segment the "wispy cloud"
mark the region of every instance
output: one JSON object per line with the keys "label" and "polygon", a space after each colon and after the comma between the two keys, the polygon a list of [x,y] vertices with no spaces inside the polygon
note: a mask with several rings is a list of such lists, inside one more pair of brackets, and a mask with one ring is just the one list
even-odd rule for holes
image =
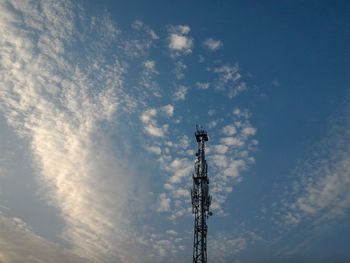
{"label": "wispy cloud", "polygon": [[[149,27],[139,20],[135,20],[132,24],[131,27],[133,30],[127,40],[128,41],[120,41],[115,47],[121,47],[122,54],[128,56],[132,58],[140,58],[146,55],[149,50],[159,38],[155,31]],[[108,13],[104,16],[109,17]]]}
{"label": "wispy cloud", "polygon": [[[170,250],[173,256],[184,249],[182,242],[191,236],[165,229],[162,234],[159,229],[139,225],[135,222],[144,216],[144,205],[150,195],[155,205],[153,211],[160,212],[174,222],[177,218],[191,214],[189,191],[193,169],[194,148],[190,138],[176,128],[183,116],[179,115],[178,104],[185,104],[189,87],[174,83],[178,89],[167,96],[156,80],[163,73],[157,59],[148,56],[150,50],[161,36],[138,19],[131,26],[131,31],[126,33],[117,26],[107,12],[95,17],[89,17],[82,7],[72,2],[64,1],[57,3],[43,1],[38,4],[20,1],[4,2],[0,4],[3,11],[0,20],[1,35],[0,42],[0,82],[4,84],[0,90],[0,110],[13,130],[30,145],[30,154],[42,199],[55,209],[65,224],[60,237],[69,251],[95,262],[137,262],[140,256],[132,251],[147,251],[147,261],[152,262],[161,262]],[[220,213],[224,213],[222,205],[233,190],[233,186],[242,180],[242,173],[255,161],[251,155],[256,146],[255,129],[250,123],[248,113],[237,110],[226,119],[211,120],[222,132],[208,149],[213,167],[212,189],[214,197],[213,208]],[[158,170],[165,175],[159,180],[164,189],[152,192],[140,177],[133,164],[129,161],[135,152],[132,140],[145,143],[136,150],[145,150],[144,158],[157,158],[159,165]],[[190,54],[194,48],[189,26],[174,26],[169,29],[167,38],[172,58]],[[217,83],[197,83],[198,89],[207,89],[212,86],[217,89],[226,89],[239,78],[238,67],[225,65],[211,70],[218,78]],[[185,78],[186,64],[177,62],[176,82]],[[215,116],[212,109],[209,117]]]}
{"label": "wispy cloud", "polygon": [[180,80],[184,78],[185,77],[185,73],[183,72],[187,69],[187,65],[180,61],[177,61],[175,65],[175,67],[174,72],[177,80]]}
{"label": "wispy cloud", "polygon": [[142,31],[149,35],[152,40],[156,40],[160,38],[159,37],[154,30],[149,27],[150,26],[145,25],[142,21],[138,20],[135,20],[132,24],[132,28],[133,28],[138,31]]}
{"label": "wispy cloud", "polygon": [[203,46],[209,50],[212,51],[216,51],[221,48],[223,47],[223,43],[219,40],[211,39],[213,38],[209,38],[204,41],[203,42]]}
{"label": "wispy cloud", "polygon": [[[285,203],[288,210],[285,222],[298,223],[303,219],[311,217],[319,223],[324,220],[328,221],[342,216],[347,212],[350,207],[350,194],[348,190],[350,186],[350,154],[349,147],[350,135],[348,131],[350,126],[347,117],[349,113],[349,104],[338,115],[333,117],[329,124],[329,129],[324,139],[316,146],[311,155],[312,157],[307,159],[304,164],[297,168],[296,172],[299,178],[294,184],[293,189],[292,202]],[[296,220],[287,220],[293,218]]]}
{"label": "wispy cloud", "polygon": [[311,242],[314,237],[319,235],[321,229],[334,227],[336,222],[349,215],[350,205],[350,195],[349,191],[350,183],[350,136],[349,129],[350,125],[348,117],[350,110],[349,104],[345,104],[329,119],[324,137],[314,145],[307,155],[308,157],[299,164],[292,173],[294,179],[290,185],[286,187],[278,205],[276,203],[275,220],[276,224],[281,228],[282,235],[276,239],[276,244],[288,234],[292,233],[296,228],[301,229],[308,227],[308,237],[298,237],[303,240],[302,246],[290,244],[285,245],[284,253],[289,255],[300,252],[300,249],[304,249]]}
{"label": "wispy cloud", "polygon": [[[152,136],[157,137],[164,137],[167,132],[168,126],[168,124],[164,124],[161,126],[159,126],[157,121],[156,118],[158,114],[157,110],[153,108],[152,108],[143,112],[140,118],[142,122],[144,125],[144,129],[146,133]],[[166,107],[164,111],[168,114],[171,114],[171,110],[172,109],[167,106],[163,106]]]}
{"label": "wispy cloud", "polygon": [[[251,164],[255,161],[252,155],[258,143],[254,138],[256,130],[249,121],[250,115],[248,111],[235,108],[227,118],[225,122],[218,121],[217,125],[221,125],[221,132],[213,135],[218,139],[210,143],[208,150],[208,161],[211,167],[211,182],[210,186],[213,197],[212,209],[218,214],[224,215],[225,213],[222,206],[232,191],[234,186],[242,181],[242,173],[248,169]],[[191,186],[191,175],[193,172],[193,159],[194,152],[191,146],[190,139],[186,136],[180,136],[174,134],[170,137],[164,137],[163,141],[158,140],[154,142],[163,154],[158,159],[167,176],[163,186],[165,191],[160,194],[157,211],[169,212],[169,219],[174,220],[185,215],[190,215],[191,211],[188,188],[189,190]],[[143,118],[148,121],[148,114]],[[231,124],[226,123],[230,120]],[[156,113],[153,112],[152,117]]]}
{"label": "wispy cloud", "polygon": [[208,68],[208,71],[211,72],[216,73],[218,76],[217,80],[214,84],[216,90],[221,91],[226,93],[229,99],[231,99],[239,95],[243,92],[247,90],[247,86],[245,82],[241,80],[242,76],[239,70],[239,68],[238,64],[233,65],[227,64],[223,64],[225,65],[217,66],[212,68]]}
{"label": "wispy cloud", "polygon": [[161,153],[161,148],[157,146],[146,146],[147,151],[150,151],[148,152],[158,155],[162,154]]}
{"label": "wispy cloud", "polygon": [[244,229],[239,233],[233,233],[221,232],[217,233],[211,237],[208,242],[208,246],[211,252],[209,255],[209,259],[213,260],[217,262],[226,262],[233,257],[233,256],[237,258],[240,252],[245,251],[248,247],[248,246],[253,244],[257,241],[263,239],[259,235],[254,232]]}
{"label": "wispy cloud", "polygon": [[169,117],[172,117],[174,114],[174,106],[170,104],[166,105],[162,107],[161,106],[161,110]]}
{"label": "wispy cloud", "polygon": [[144,66],[146,70],[147,68],[148,72],[153,73],[157,73],[155,63],[156,62],[151,60],[147,60],[144,62]]}
{"label": "wispy cloud", "polygon": [[177,88],[177,89],[174,94],[174,100],[177,101],[181,100],[185,100],[186,96],[188,92],[188,87],[181,85]]}
{"label": "wispy cloud", "polygon": [[76,263],[91,262],[86,258],[82,258],[75,254],[70,252],[54,243],[48,241],[40,237],[33,232],[28,225],[18,218],[3,216],[5,215],[0,214],[0,241],[1,245],[0,262],[63,262]]}
{"label": "wispy cloud", "polygon": [[276,79],[272,81],[272,86],[277,87],[281,86],[280,85],[280,82]]}
{"label": "wispy cloud", "polygon": [[208,82],[202,83],[204,82],[196,82],[196,86],[198,89],[205,90],[209,89],[210,85],[210,83]]}
{"label": "wispy cloud", "polygon": [[218,214],[225,214],[222,208],[222,204],[226,201],[228,194],[232,192],[232,186],[242,181],[242,172],[246,171],[250,165],[254,163],[255,159],[252,156],[259,142],[254,137],[257,130],[250,124],[250,115],[248,111],[235,108],[231,114],[230,119],[230,124],[227,123],[223,125],[218,121],[216,125],[221,125],[221,134],[217,136],[216,142],[210,144],[208,159],[212,166],[211,190],[213,194],[213,200],[212,207]]}
{"label": "wispy cloud", "polygon": [[162,212],[169,211],[170,209],[170,200],[166,195],[165,193],[161,193],[159,197],[159,201],[157,209],[158,212]]}
{"label": "wispy cloud", "polygon": [[[100,132],[102,126],[106,127],[118,118],[118,112],[123,112],[123,107],[128,105],[126,92],[123,88],[123,76],[126,69],[118,58],[103,52],[118,44],[119,28],[107,17],[101,17],[102,27],[91,17],[90,27],[76,28],[74,21],[88,18],[81,16],[79,7],[70,2],[42,2],[40,6],[20,1],[0,3],[4,14],[0,18],[2,33],[0,49],[2,70],[0,77],[3,85],[0,91],[1,110],[9,123],[19,135],[28,140],[32,150],[33,160],[37,173],[37,179],[45,200],[57,209],[65,222],[65,228],[62,236],[75,252],[96,262],[116,259],[121,262],[134,261],[129,251],[132,240],[136,240],[127,220],[131,214],[125,210],[129,203],[127,196],[134,186],[132,172],[128,171],[128,177],[124,176],[127,164],[116,158],[112,151],[108,137]],[[85,43],[85,49],[81,50],[78,45],[80,41]],[[95,39],[96,35],[105,36],[100,38]]]}

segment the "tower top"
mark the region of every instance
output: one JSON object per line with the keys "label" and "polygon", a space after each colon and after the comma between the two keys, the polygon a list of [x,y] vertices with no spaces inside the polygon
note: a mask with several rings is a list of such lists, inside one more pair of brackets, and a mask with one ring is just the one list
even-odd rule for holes
{"label": "tower top", "polygon": [[204,128],[198,125],[196,125],[196,130],[195,134],[197,142],[199,142],[203,140],[206,141],[208,141],[208,137],[207,132],[203,129]]}

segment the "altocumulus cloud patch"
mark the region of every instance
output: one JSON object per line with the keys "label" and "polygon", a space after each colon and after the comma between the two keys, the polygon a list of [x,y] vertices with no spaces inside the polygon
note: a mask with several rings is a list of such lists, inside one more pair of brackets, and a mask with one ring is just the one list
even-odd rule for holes
{"label": "altocumulus cloud patch", "polygon": [[[238,67],[226,63],[209,67],[201,66],[202,74],[213,74],[213,83],[205,82],[200,79],[185,83],[188,66],[180,58],[184,56],[197,61],[191,54],[196,47],[189,25],[163,26],[169,30],[163,36],[137,19],[127,28],[121,28],[107,12],[90,16],[83,6],[71,1],[53,2],[47,1],[32,3],[20,1],[5,1],[1,3],[2,14],[0,18],[1,30],[1,112],[14,133],[29,145],[28,151],[34,171],[30,174],[36,181],[39,198],[55,209],[64,223],[60,236],[49,240],[41,237],[23,221],[5,214],[11,214],[11,206],[1,216],[5,233],[2,239],[8,249],[0,251],[2,259],[16,262],[29,259],[57,262],[63,258],[68,262],[116,262],[139,262],[142,254],[144,262],[162,262],[165,257],[171,257],[173,261],[181,260],[183,251],[191,243],[190,224],[182,224],[176,233],[173,229],[182,217],[188,223],[191,213],[189,206],[189,188],[193,164],[194,144],[185,131],[187,126],[194,128],[196,112],[192,121],[185,110],[194,111],[194,92],[207,92],[228,101],[240,94],[243,90]],[[258,144],[248,110],[232,107],[219,117],[205,115],[204,123],[210,128],[215,139],[209,149],[214,176],[211,185],[214,197],[213,209],[219,214],[225,215],[223,205],[236,184],[243,180],[243,174],[255,161],[252,155]],[[22,251],[39,251],[34,255],[17,253],[18,236],[23,232],[27,241],[21,243]],[[158,65],[160,60],[168,60],[173,67],[167,73]],[[164,85],[161,75],[176,72],[169,85]],[[215,110],[220,113],[219,104],[214,102],[206,105],[206,112]],[[145,159],[154,165],[141,164],[136,167],[133,158]],[[211,42],[211,48],[217,50],[221,42]],[[163,49],[159,56],[155,50]],[[155,178],[158,184],[151,184]],[[239,251],[246,248],[240,245]]]}

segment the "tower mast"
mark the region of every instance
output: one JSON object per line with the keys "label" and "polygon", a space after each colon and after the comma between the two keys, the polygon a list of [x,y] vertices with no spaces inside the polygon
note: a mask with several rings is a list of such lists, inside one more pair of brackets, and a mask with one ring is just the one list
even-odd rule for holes
{"label": "tower mast", "polygon": [[197,158],[195,162],[195,173],[193,176],[193,187],[191,190],[192,208],[192,212],[195,216],[194,231],[193,261],[193,263],[207,263],[207,227],[206,220],[213,214],[209,210],[211,202],[211,197],[209,194],[209,179],[207,173],[207,164],[205,158],[205,143],[208,139],[207,132],[197,125],[195,135],[197,141],[198,149],[196,154]]}

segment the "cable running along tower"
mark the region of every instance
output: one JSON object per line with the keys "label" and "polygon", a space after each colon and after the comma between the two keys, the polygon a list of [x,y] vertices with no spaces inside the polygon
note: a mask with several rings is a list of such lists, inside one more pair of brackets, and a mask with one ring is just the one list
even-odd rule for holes
{"label": "cable running along tower", "polygon": [[192,208],[192,212],[195,216],[194,231],[193,261],[193,263],[207,263],[207,226],[206,221],[212,213],[209,209],[211,202],[211,197],[209,194],[209,179],[207,173],[207,164],[205,158],[205,143],[208,139],[207,132],[200,127],[198,125],[195,134],[198,146],[198,151],[196,154],[197,158],[195,162],[195,173],[193,176],[193,187],[191,190]]}

